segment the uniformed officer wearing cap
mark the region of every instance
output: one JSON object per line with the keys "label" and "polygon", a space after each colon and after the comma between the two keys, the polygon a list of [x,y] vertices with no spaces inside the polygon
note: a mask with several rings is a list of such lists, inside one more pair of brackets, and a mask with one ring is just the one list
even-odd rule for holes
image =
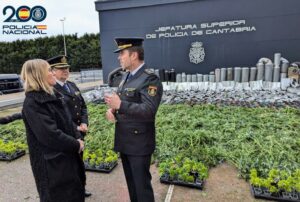
{"label": "uniformed officer wearing cap", "polygon": [[128,71],[123,76],[117,92],[111,95],[105,95],[105,100],[110,109],[107,110],[106,117],[109,121],[115,122],[115,138],[114,147],[115,151],[120,152],[130,198],[132,202],[150,202],[154,201],[154,196],[151,181],[150,166],[151,156],[155,148],[155,116],[161,100],[163,90],[161,82],[154,72],[147,68],[144,62],[144,50],[142,46],[143,39],[139,38],[115,38],[118,48],[115,52],[119,54],[118,59],[122,68]]}
{"label": "uniformed officer wearing cap", "polygon": [[[72,118],[74,125],[74,127],[78,134],[78,138],[84,140],[84,136],[88,130],[88,116],[87,107],[79,89],[76,84],[72,82],[67,80],[69,76],[69,69],[70,65],[67,62],[67,57],[63,55],[58,56],[54,57],[47,60],[51,67],[54,72],[55,70],[56,83],[54,88],[63,95],[64,99]],[[90,192],[85,191],[85,197],[92,196]],[[86,181],[86,176],[83,176],[85,183]],[[82,151],[81,157],[83,153]]]}

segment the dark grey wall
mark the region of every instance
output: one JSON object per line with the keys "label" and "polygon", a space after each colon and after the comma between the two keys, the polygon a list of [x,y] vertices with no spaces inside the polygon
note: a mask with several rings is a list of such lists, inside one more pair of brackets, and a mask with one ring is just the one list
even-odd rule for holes
{"label": "dark grey wall", "polygon": [[[157,68],[175,68],[177,72],[196,73],[207,73],[217,67],[254,66],[260,57],[268,57],[273,60],[273,53],[280,52],[286,58],[291,61],[300,60],[300,0],[197,0],[166,0],[162,1],[150,0],[139,1],[135,0],[128,0],[118,1],[114,1],[96,2],[96,8],[99,12],[101,44],[101,51],[104,74],[105,79],[110,71],[119,66],[117,59],[117,54],[112,53],[116,46],[113,39],[116,37],[142,37],[146,38],[146,35],[151,33],[162,34],[166,32],[154,32],[160,27],[191,24],[196,24],[198,31],[205,31],[214,29],[231,28],[244,26],[249,27],[255,27],[256,31],[235,33],[212,34],[210,35],[204,34],[200,36],[190,36],[192,30],[187,30],[189,37],[184,37],[145,39],[144,43],[146,58],[146,62],[150,67]],[[189,54],[191,47],[191,43],[196,41],[202,42],[203,44],[205,55],[204,61],[198,64],[190,63]],[[234,20],[246,20],[246,25],[219,27],[203,29],[199,28],[201,23],[228,21]],[[178,31],[165,31],[168,33],[173,33]],[[177,32],[184,32],[182,29]]]}

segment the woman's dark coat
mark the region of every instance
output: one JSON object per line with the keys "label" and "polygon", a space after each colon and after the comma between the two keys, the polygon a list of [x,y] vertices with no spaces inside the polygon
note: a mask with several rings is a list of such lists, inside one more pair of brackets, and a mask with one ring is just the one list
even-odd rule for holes
{"label": "woman's dark coat", "polygon": [[60,94],[50,95],[42,91],[36,92],[32,91],[27,93],[23,106],[22,114],[25,125],[32,169],[40,199],[41,202],[80,202],[84,201],[84,186],[83,182],[84,172],[82,162],[78,153],[80,146],[76,138],[75,132],[72,126],[72,122],[70,116],[67,112],[64,103],[63,98]]}

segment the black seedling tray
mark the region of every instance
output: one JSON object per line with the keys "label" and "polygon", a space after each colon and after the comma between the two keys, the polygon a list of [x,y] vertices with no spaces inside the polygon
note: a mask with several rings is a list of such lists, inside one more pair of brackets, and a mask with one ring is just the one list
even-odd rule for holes
{"label": "black seedling tray", "polygon": [[14,154],[10,155],[0,154],[0,160],[3,161],[11,161],[21,157],[22,156],[26,154],[25,150],[20,150],[22,151],[16,151]]}
{"label": "black seedling tray", "polygon": [[109,173],[117,166],[118,162],[116,161],[111,163],[110,162],[109,166],[105,166],[101,164],[99,167],[91,166],[85,162],[85,170],[87,171],[100,172]]}
{"label": "black seedling tray", "polygon": [[295,193],[284,196],[284,194],[283,192],[273,193],[268,192],[268,190],[264,188],[260,188],[254,187],[251,184],[251,191],[252,195],[256,198],[262,199],[273,200],[285,202],[300,202],[300,193]]}

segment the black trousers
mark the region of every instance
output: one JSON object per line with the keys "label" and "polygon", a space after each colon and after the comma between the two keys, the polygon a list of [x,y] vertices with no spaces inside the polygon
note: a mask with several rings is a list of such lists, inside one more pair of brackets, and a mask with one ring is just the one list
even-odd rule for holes
{"label": "black trousers", "polygon": [[84,188],[86,184],[86,176],[85,167],[83,159],[83,151],[79,154],[82,166],[82,170],[84,170],[80,173],[82,174],[81,177],[82,180],[84,184]]}
{"label": "black trousers", "polygon": [[130,197],[131,202],[154,202],[154,195],[152,187],[151,182],[152,177],[150,171],[151,155],[143,156],[135,156],[123,154],[121,152],[121,158],[123,166],[123,169],[125,176]]}
{"label": "black trousers", "polygon": [[[83,155],[84,151],[83,150],[80,154],[81,160],[82,160],[83,168],[83,172],[82,179],[84,183],[84,187],[86,184],[86,175],[84,163],[83,159]],[[80,132],[81,136],[80,140],[81,139],[83,142],[84,140],[84,136],[85,138],[86,133]]]}

